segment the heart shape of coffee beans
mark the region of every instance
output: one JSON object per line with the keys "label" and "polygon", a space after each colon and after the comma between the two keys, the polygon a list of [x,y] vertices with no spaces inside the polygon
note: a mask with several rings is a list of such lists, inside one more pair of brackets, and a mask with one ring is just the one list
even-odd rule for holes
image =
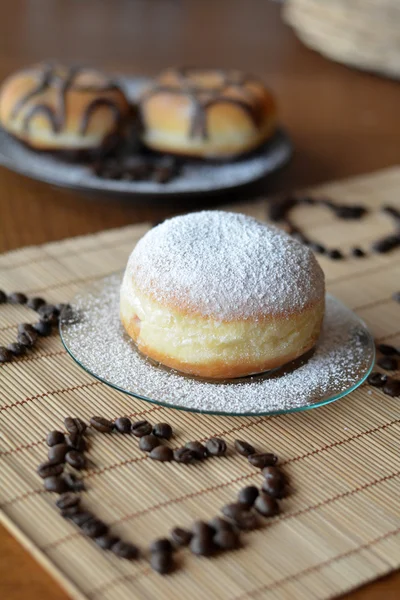
{"label": "heart shape of coffee beans", "polygon": [[[98,547],[124,559],[137,560],[141,553],[137,545],[123,540],[111,532],[106,524],[85,508],[79,493],[85,490],[84,481],[76,476],[76,471],[80,472],[88,468],[86,453],[89,447],[86,435],[88,431],[110,435],[129,435],[137,439],[139,449],[147,453],[150,459],[160,462],[175,461],[183,465],[196,463],[226,455],[227,445],[223,439],[215,437],[206,440],[204,444],[199,441],[190,441],[182,447],[173,449],[165,444],[173,438],[173,428],[167,423],[157,423],[153,425],[146,420],[132,422],[126,415],[113,421],[100,416],[90,418],[89,426],[79,417],[67,417],[64,421],[65,431],[54,430],[47,434],[48,460],[38,466],[37,473],[43,480],[45,490],[59,495],[56,504],[62,516],[79,528],[80,533],[94,541]],[[236,452],[247,458],[248,463],[259,470],[263,477],[261,489],[255,486],[248,486],[241,489],[235,502],[223,506],[221,510],[223,516],[216,516],[208,522],[198,520],[193,523],[190,530],[177,526],[172,529],[169,538],[154,539],[149,548],[151,569],[163,574],[169,573],[175,568],[174,553],[178,548],[189,546],[192,553],[199,556],[211,556],[224,551],[238,549],[242,532],[257,528],[260,523],[260,517],[269,518],[276,516],[279,512],[278,500],[288,494],[287,478],[276,465],[278,459],[274,453],[258,453],[251,444],[237,439],[234,445]]]}
{"label": "heart shape of coffee beans", "polygon": [[[334,203],[331,199],[321,198],[316,198],[308,196],[289,196],[274,201],[269,204],[269,217],[271,221],[283,224],[289,233],[301,242],[305,244],[318,254],[324,255],[333,260],[341,260],[345,258],[344,252],[337,248],[328,248],[316,241],[311,239],[302,232],[300,228],[295,225],[290,217],[290,213],[294,207],[303,205],[312,206],[323,206],[329,209],[338,219],[347,220],[358,220],[364,217],[369,211],[366,207],[359,205],[351,205]],[[388,206],[384,206],[380,209],[391,218],[393,222],[393,232],[379,239],[372,243],[371,250],[376,253],[387,253],[400,246],[400,211],[393,207]],[[361,248],[357,247],[353,247],[351,251],[351,255],[356,258],[362,258],[366,256],[366,252]]]}

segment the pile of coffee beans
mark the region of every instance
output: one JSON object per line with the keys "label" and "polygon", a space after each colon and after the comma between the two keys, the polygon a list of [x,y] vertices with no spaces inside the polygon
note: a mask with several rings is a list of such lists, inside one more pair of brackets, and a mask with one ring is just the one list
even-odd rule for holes
{"label": "pile of coffee beans", "polygon": [[[36,469],[47,491],[59,494],[56,504],[61,516],[77,526],[82,534],[91,539],[103,550],[111,552],[122,559],[135,560],[141,555],[137,546],[122,540],[111,532],[106,524],[83,506],[79,493],[85,490],[84,482],[68,469],[79,471],[87,469],[86,453],[89,447],[87,433],[91,430],[105,434],[131,434],[138,439],[138,446],[154,460],[165,462],[173,460],[184,463],[197,463],[211,457],[227,455],[227,444],[222,438],[212,437],[203,443],[197,440],[188,442],[183,446],[173,450],[164,443],[173,437],[173,429],[169,423],[157,423],[153,425],[146,420],[132,422],[130,418],[125,416],[112,420],[99,416],[92,416],[88,423],[77,417],[65,417],[64,422],[65,431],[54,430],[47,433],[48,459]],[[223,516],[216,516],[208,522],[198,520],[188,529],[177,526],[171,530],[169,538],[158,538],[152,541],[148,549],[151,568],[162,575],[168,574],[176,568],[174,553],[179,549],[188,546],[193,554],[208,557],[220,552],[238,549],[241,544],[240,536],[243,531],[250,531],[260,526],[260,517],[271,518],[279,514],[278,500],[287,495],[287,478],[277,466],[278,457],[271,452],[259,452],[245,440],[235,440],[234,447],[237,452],[247,458],[248,464],[258,469],[263,478],[260,488],[253,485],[242,488],[238,494],[236,502],[223,506],[221,510]]]}
{"label": "pile of coffee beans", "polygon": [[33,310],[38,314],[39,318],[38,322],[32,324],[24,323],[18,325],[17,332],[16,341],[6,346],[0,346],[0,363],[4,363],[9,362],[33,349],[37,343],[40,337],[44,337],[49,336],[52,332],[53,326],[58,324],[61,313],[65,314],[72,308],[66,304],[59,304],[55,305],[47,303],[42,297],[33,297],[29,298],[24,294],[20,292],[14,292],[7,295],[4,291],[0,290],[0,304],[11,303],[9,304],[23,305]]}
{"label": "pile of coffee beans", "polygon": [[103,158],[92,165],[92,172],[99,178],[112,180],[135,181],[150,181],[160,184],[164,184],[171,181],[179,175],[181,170],[178,161],[171,157],[165,157],[161,160],[142,156],[135,156],[137,157],[126,159],[122,157],[116,158]]}
{"label": "pile of coffee beans", "polygon": [[[366,207],[359,205],[351,205],[335,203],[331,199],[306,196],[288,196],[272,201],[269,205],[268,215],[270,220],[274,222],[280,222],[285,225],[289,233],[294,237],[311,248],[315,253],[323,255],[333,260],[343,260],[345,256],[342,251],[336,248],[329,248],[311,239],[297,226],[293,222],[289,216],[293,208],[301,205],[316,206],[323,206],[329,209],[338,219],[351,220],[358,220],[364,217],[368,211]],[[392,206],[383,206],[381,210],[391,218],[394,224],[394,232],[373,242],[370,247],[372,251],[380,254],[389,252],[396,248],[400,247],[400,212]],[[367,252],[361,248],[357,247],[353,247],[350,251],[350,256],[357,258],[362,258],[366,256]]]}
{"label": "pile of coffee beans", "polygon": [[[368,378],[368,383],[372,386],[380,389],[387,395],[394,397],[400,396],[400,381],[388,375],[375,371],[370,374]],[[394,371],[398,369],[399,364],[398,357],[400,357],[400,350],[388,344],[378,344],[377,349],[379,356],[376,364],[386,371]]]}

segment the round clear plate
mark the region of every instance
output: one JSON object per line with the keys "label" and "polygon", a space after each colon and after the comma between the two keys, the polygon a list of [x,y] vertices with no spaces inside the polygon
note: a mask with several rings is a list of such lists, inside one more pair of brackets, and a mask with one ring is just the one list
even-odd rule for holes
{"label": "round clear plate", "polygon": [[334,297],[326,295],[326,312],[321,336],[314,350],[301,358],[276,370],[243,378],[218,382],[189,376],[164,367],[145,357],[137,349],[134,343],[126,334],[119,320],[119,291],[122,274],[115,274],[99,281],[79,293],[72,302],[72,314],[62,319],[60,325],[61,338],[67,351],[80,366],[96,378],[110,386],[136,398],[166,407],[195,412],[233,416],[263,416],[301,411],[319,407],[344,397],[364,382],[372,370],[375,358],[374,340],[363,321]]}

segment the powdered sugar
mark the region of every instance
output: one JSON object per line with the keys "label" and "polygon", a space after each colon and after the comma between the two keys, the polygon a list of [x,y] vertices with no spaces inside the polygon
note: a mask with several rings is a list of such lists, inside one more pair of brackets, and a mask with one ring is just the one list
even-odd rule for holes
{"label": "powdered sugar", "polygon": [[107,383],[128,393],[158,403],[194,411],[239,415],[260,414],[298,410],[327,402],[350,391],[355,386],[363,381],[373,366],[374,358],[374,344],[371,336],[363,323],[348,309],[332,297],[327,296],[326,314],[322,334],[315,351],[309,360],[294,370],[285,374],[280,372],[221,383],[213,383],[191,378],[155,365],[138,353],[134,344],[125,333],[119,319],[119,291],[121,276],[116,275],[96,283],[90,290],[85,290],[72,302],[80,317],[80,322],[60,325],[64,343],[71,354],[84,368]]}
{"label": "powdered sugar", "polygon": [[290,314],[318,301],[324,296],[324,275],[312,252],[307,248],[276,227],[262,223],[249,216],[221,211],[204,211],[170,219],[149,231],[138,243],[129,260],[127,269],[128,277],[133,277],[136,285],[143,293],[151,293],[153,298],[164,305],[176,302],[180,308],[219,320],[229,321],[239,318],[260,318],[268,314],[280,315]]}

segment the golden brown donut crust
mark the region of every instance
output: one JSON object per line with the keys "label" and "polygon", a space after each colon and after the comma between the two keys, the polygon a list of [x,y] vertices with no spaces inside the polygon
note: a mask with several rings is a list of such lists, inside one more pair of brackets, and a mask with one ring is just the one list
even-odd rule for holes
{"label": "golden brown donut crust", "polygon": [[102,72],[85,68],[68,68],[61,65],[41,64],[18,72],[7,78],[0,89],[0,123],[5,130],[36,149],[47,150],[65,150],[97,148],[107,137],[118,132],[130,113],[130,106],[122,90]]}

